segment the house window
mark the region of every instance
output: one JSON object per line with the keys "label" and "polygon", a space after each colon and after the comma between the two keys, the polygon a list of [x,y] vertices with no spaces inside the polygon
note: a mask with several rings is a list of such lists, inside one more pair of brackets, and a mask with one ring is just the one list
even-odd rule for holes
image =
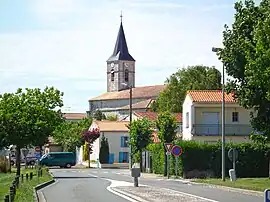
{"label": "house window", "polygon": [[129,72],[126,68],[124,76],[125,82],[128,82],[129,80]]}
{"label": "house window", "polygon": [[114,81],[115,74],[113,68],[111,71],[111,81]]}
{"label": "house window", "polygon": [[239,112],[232,112],[232,122],[238,122],[239,120]]}
{"label": "house window", "polygon": [[129,161],[129,153],[127,152],[119,152],[119,163],[128,163]]}
{"label": "house window", "polygon": [[189,112],[187,112],[186,115],[186,128],[189,128]]}
{"label": "house window", "polygon": [[128,147],[128,143],[129,139],[127,136],[122,136],[121,139],[121,147]]}

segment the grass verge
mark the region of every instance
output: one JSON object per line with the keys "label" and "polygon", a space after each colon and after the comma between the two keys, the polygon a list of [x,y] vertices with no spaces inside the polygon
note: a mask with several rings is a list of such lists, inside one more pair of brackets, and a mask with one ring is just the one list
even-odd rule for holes
{"label": "grass verge", "polygon": [[245,189],[250,190],[259,191],[263,191],[266,189],[270,188],[270,179],[268,178],[240,178],[235,181],[236,182],[231,182],[230,179],[226,179],[226,181],[224,182],[220,179],[212,178],[208,178],[210,179],[200,179],[192,180],[195,182],[211,184],[215,185],[219,185],[229,187]]}
{"label": "grass verge", "polygon": [[32,180],[27,181],[25,180],[21,183],[20,184],[19,188],[18,188],[16,193],[15,202],[35,202],[35,200],[33,192],[34,187],[35,187],[38,185],[48,181],[52,179],[51,175],[44,169],[43,172],[43,176],[41,177],[37,177],[35,169],[34,172],[34,176]]}
{"label": "grass verge", "polygon": [[9,191],[9,188],[11,184],[15,177],[15,173],[0,173],[0,200],[3,201],[5,196]]}

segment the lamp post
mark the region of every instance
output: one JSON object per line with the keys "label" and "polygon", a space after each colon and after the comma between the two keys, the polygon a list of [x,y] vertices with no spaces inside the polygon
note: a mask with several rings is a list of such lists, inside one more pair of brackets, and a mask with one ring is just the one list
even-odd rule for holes
{"label": "lamp post", "polygon": [[[225,69],[224,64],[223,62],[222,69],[222,181],[225,181],[225,91],[224,87],[225,81]],[[223,49],[219,48],[213,47],[211,51],[216,53],[222,50]]]}
{"label": "lamp post", "polygon": [[[132,122],[132,86],[125,83],[122,83],[123,85],[128,86],[129,90],[129,121],[131,125]],[[129,169],[133,168],[132,167],[132,147],[130,143],[129,144]],[[129,135],[129,141],[131,136],[132,135]]]}

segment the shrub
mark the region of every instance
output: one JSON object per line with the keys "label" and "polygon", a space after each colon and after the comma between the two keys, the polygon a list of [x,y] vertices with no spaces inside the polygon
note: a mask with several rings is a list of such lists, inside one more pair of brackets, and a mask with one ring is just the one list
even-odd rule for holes
{"label": "shrub", "polygon": [[[178,174],[183,176],[185,178],[196,178],[217,177],[221,177],[221,143],[213,144],[202,144],[192,141],[178,141],[174,144],[181,146],[183,150],[183,154],[179,157],[178,162]],[[225,164],[226,166],[226,174],[228,177],[228,172],[232,167],[232,163],[228,157],[228,152],[230,148],[236,148],[239,153],[239,157],[236,163],[236,169],[237,177],[268,177],[268,159],[266,155],[269,150],[269,146],[260,144],[249,143],[245,143],[237,144],[228,143],[226,146],[225,156],[226,160]],[[152,168],[153,172],[161,174],[162,173],[164,156],[163,151],[163,144],[153,144],[148,148],[151,152],[152,158]],[[174,174],[175,170],[175,157],[171,156],[170,159],[170,174]]]}
{"label": "shrub", "polygon": [[11,168],[10,168],[8,160],[5,156],[0,156],[0,174],[1,172],[4,173],[8,173],[6,172],[10,171]]}
{"label": "shrub", "polygon": [[106,139],[104,135],[102,135],[100,150],[99,155],[99,160],[101,164],[107,164],[109,161],[109,146],[107,138]]}

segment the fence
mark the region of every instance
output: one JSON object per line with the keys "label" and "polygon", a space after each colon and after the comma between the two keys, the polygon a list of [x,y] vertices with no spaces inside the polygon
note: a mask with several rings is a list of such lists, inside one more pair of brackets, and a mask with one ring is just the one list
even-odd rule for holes
{"label": "fence", "polygon": [[[13,181],[9,188],[9,194],[6,194],[4,200],[4,202],[14,202],[15,196],[16,196],[16,192],[20,185],[25,181],[31,181],[35,175],[34,176],[33,172],[29,172],[31,173],[21,174],[21,176],[17,175]],[[40,167],[37,171],[37,177],[42,177],[42,170]]]}

